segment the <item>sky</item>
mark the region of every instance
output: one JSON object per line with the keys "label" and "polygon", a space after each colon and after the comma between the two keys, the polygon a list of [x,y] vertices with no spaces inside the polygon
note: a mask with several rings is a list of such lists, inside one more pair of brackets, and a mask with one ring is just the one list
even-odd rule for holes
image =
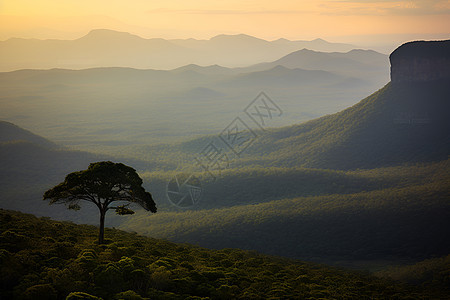
{"label": "sky", "polygon": [[400,39],[437,39],[450,38],[450,0],[423,0],[401,1],[371,0],[242,0],[189,0],[7,0],[0,0],[0,40],[16,37],[45,39],[49,38],[66,39],[75,39],[87,34],[91,29],[104,28],[129,32],[147,38],[157,37],[168,38],[185,38],[208,39],[219,34],[233,34],[244,33],[268,40],[283,38],[294,40],[305,40],[319,38],[324,38],[330,41],[366,44],[385,43]]}

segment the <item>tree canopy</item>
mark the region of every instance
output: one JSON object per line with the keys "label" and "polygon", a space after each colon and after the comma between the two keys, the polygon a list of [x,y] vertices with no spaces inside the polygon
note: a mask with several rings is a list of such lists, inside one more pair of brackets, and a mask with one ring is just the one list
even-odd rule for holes
{"label": "tree canopy", "polygon": [[104,224],[104,220],[106,213],[109,209],[115,209],[116,213],[121,215],[132,214],[135,212],[128,207],[129,204],[124,204],[114,207],[110,206],[113,202],[122,201],[134,203],[138,204],[146,210],[155,213],[157,209],[150,193],[146,191],[142,186],[143,181],[134,169],[121,163],[116,163],[109,161],[101,162],[91,163],[87,170],[79,171],[68,174],[63,182],[45,192],[43,198],[50,201],[50,204],[65,204],[69,209],[80,210],[80,201],[86,201],[94,203],[98,208],[100,212],[100,226],[99,243],[103,243]]}

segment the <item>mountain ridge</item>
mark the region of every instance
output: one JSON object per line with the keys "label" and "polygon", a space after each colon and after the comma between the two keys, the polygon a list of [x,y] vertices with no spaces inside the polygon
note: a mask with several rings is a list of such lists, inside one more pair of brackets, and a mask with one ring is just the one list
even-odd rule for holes
{"label": "mountain ridge", "polygon": [[218,64],[232,67],[249,65],[260,62],[274,59],[305,46],[318,50],[350,50],[354,48],[350,45],[334,43],[320,44],[314,41],[290,41],[283,43],[268,41],[244,34],[232,35],[218,35],[207,40],[181,39],[144,38],[127,32],[120,32],[108,29],[95,29],[75,40],[64,40],[50,39],[46,40],[32,39],[9,39],[5,41],[0,41],[0,71],[7,71],[28,68],[49,69],[54,67],[77,69],[105,66],[117,66],[141,68],[171,69],[192,63],[203,65]]}

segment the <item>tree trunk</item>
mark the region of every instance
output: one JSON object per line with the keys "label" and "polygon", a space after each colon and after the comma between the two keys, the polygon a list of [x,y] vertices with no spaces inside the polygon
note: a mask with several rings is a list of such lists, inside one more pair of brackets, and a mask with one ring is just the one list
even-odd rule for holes
{"label": "tree trunk", "polygon": [[99,244],[103,244],[104,242],[104,227],[105,217],[106,211],[100,210],[100,220],[99,237]]}

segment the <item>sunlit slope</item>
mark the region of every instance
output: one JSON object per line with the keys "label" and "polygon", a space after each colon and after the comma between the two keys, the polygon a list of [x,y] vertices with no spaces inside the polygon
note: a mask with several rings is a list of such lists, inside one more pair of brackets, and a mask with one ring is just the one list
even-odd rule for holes
{"label": "sunlit slope", "polygon": [[273,130],[263,136],[247,151],[242,163],[247,164],[259,163],[271,166],[302,166],[320,168],[343,169],[370,168],[400,164],[408,162],[437,161],[447,158],[450,153],[450,86],[445,82],[405,84],[392,83],[353,106],[341,112],[298,125]]}

